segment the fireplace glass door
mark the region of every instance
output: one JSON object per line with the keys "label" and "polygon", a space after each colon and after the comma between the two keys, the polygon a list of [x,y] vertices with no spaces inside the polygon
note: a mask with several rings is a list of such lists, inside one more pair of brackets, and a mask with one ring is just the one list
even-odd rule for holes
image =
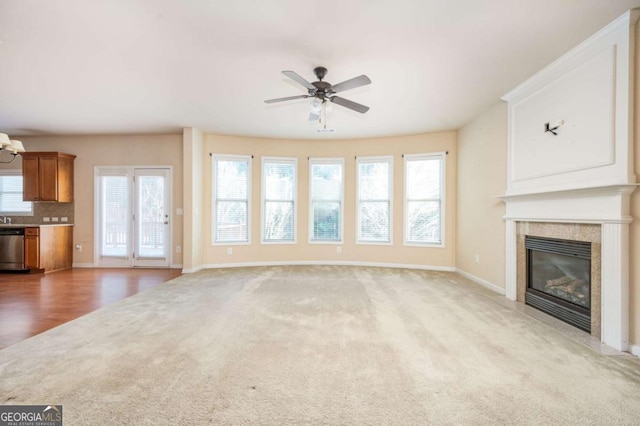
{"label": "fireplace glass door", "polygon": [[531,251],[531,276],[530,287],[543,293],[588,309],[590,308],[590,259],[578,258],[578,257],[538,251]]}
{"label": "fireplace glass door", "polygon": [[527,236],[525,240],[525,247],[527,251],[527,287],[525,297],[526,303],[552,315],[586,331],[590,331],[591,285],[591,243],[586,242],[561,240]]}

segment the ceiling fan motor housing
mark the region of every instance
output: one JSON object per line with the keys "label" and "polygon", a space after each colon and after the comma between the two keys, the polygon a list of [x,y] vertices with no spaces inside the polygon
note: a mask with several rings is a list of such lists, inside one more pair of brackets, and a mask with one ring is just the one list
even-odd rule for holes
{"label": "ceiling fan motor housing", "polygon": [[309,88],[309,95],[317,98],[324,101],[333,93],[331,89],[332,85],[330,83],[322,81],[327,73],[327,69],[324,67],[314,67],[314,73],[319,81],[314,82],[310,83],[315,87],[315,90]]}
{"label": "ceiling fan motor housing", "polygon": [[317,67],[315,68],[314,69],[314,73],[319,80],[324,80],[322,79],[326,76],[327,70],[325,67]]}
{"label": "ceiling fan motor housing", "polygon": [[318,81],[311,83],[314,87],[315,85],[316,90],[309,90],[309,94],[312,96],[315,96],[323,100],[327,97],[334,93],[331,89],[332,85],[329,83],[322,81]]}

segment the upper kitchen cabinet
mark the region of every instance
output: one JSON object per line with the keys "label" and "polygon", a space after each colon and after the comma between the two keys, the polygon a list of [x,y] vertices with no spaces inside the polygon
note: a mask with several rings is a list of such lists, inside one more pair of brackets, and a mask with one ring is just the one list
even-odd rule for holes
{"label": "upper kitchen cabinet", "polygon": [[22,158],[23,186],[23,197],[24,201],[41,201],[72,202],[74,194],[73,184],[74,180],[74,167],[73,163],[76,156],[69,154],[58,152],[25,152],[21,154]]}

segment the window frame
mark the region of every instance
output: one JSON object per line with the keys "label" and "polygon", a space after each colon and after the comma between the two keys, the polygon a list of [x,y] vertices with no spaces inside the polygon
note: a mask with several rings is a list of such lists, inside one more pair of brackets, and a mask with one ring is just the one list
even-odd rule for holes
{"label": "window frame", "polygon": [[[298,175],[298,159],[294,157],[261,157],[261,227],[260,231],[261,237],[261,244],[297,244],[297,197]],[[293,194],[291,199],[293,214],[293,232],[292,239],[288,240],[267,240],[265,237],[266,203],[270,201],[281,202],[289,202],[289,200],[266,200],[266,189],[265,164],[275,164],[283,164],[292,165],[294,169],[292,186],[293,190]]]}
{"label": "window frame", "polygon": [[[23,201],[24,203],[28,203],[30,206],[30,211],[28,212],[11,211],[7,210],[7,211],[0,210],[0,215],[5,216],[15,216],[30,217],[34,216],[34,211],[35,209],[34,202],[28,201]],[[0,177],[9,176],[23,176],[22,169],[0,169]],[[24,179],[23,177],[22,185],[23,189],[24,194]]]}
{"label": "window frame", "polygon": [[[212,185],[211,192],[212,196],[211,227],[211,246],[238,245],[251,245],[251,226],[252,208],[251,204],[252,184],[252,163],[253,155],[222,154],[211,154],[211,181]],[[246,225],[247,231],[247,240],[229,241],[216,241],[217,229],[217,204],[218,200],[216,192],[217,182],[216,177],[218,161],[226,161],[247,162],[247,189],[246,193],[247,217]],[[231,201],[239,201],[234,199]]]}
{"label": "window frame", "polygon": [[[446,152],[437,152],[435,153],[407,154],[403,155],[404,177],[404,195],[403,206],[404,210],[403,217],[403,245],[407,246],[445,248],[446,208],[446,195],[445,197],[446,184],[445,180],[446,174]],[[408,216],[409,212],[408,205],[409,201],[438,201],[440,209],[440,242],[426,242],[414,241],[409,239],[409,220]],[[409,200],[407,196],[407,190],[408,180],[407,178],[408,162],[413,161],[420,161],[423,160],[440,160],[440,197],[427,199],[413,199]]]}
{"label": "window frame", "polygon": [[[344,196],[345,174],[345,160],[341,157],[326,158],[316,157],[309,157],[309,190],[308,239],[308,244],[343,244],[344,238]],[[313,187],[313,165],[339,165],[341,169],[340,198],[338,201],[340,205],[339,235],[337,240],[321,240],[313,238],[314,226],[314,210]]]}
{"label": "window frame", "polygon": [[[393,245],[393,184],[394,178],[393,171],[394,155],[388,155],[386,156],[378,156],[356,157],[356,203],[356,244],[373,245]],[[389,210],[389,218],[388,241],[380,241],[363,239],[361,235],[361,211],[360,206],[363,201],[360,197],[360,188],[361,184],[360,173],[360,164],[371,164],[373,163],[387,163],[389,167],[388,172],[388,200],[367,200],[363,202],[376,202],[387,201]]]}

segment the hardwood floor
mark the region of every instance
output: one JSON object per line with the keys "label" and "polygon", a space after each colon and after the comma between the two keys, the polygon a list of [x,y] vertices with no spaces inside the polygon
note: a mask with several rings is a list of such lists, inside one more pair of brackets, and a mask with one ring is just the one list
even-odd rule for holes
{"label": "hardwood floor", "polygon": [[154,287],[180,275],[180,269],[101,269],[72,269],[43,274],[0,273],[0,349],[40,333],[132,295]]}

